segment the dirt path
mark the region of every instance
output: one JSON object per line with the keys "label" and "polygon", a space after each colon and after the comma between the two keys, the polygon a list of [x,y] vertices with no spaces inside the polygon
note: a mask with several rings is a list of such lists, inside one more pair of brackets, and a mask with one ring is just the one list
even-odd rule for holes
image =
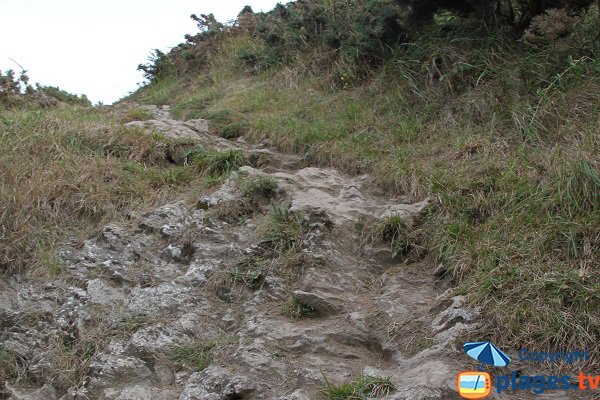
{"label": "dirt path", "polygon": [[[445,284],[434,277],[435,266],[422,262],[400,266],[401,259],[393,259],[388,244],[376,240],[367,242],[361,225],[370,226],[388,215],[400,215],[408,221],[418,216],[428,202],[411,204],[399,198],[389,198],[370,185],[369,176],[350,177],[331,169],[304,167],[300,157],[273,152],[266,143],[255,146],[240,141],[232,142],[209,134],[204,120],[183,122],[172,119],[166,109],[150,108],[157,119],[132,123],[170,136],[192,138],[207,149],[241,149],[254,166],[244,166],[217,190],[199,199],[193,206],[182,200],[132,217],[128,224],[108,224],[95,237],[66,244],[60,255],[70,271],[69,278],[52,283],[10,282],[0,294],[3,347],[22,356],[32,380],[8,391],[4,396],[17,399],[178,399],[182,400],[285,399],[315,399],[326,379],[337,385],[361,375],[389,377],[396,388],[386,399],[457,399],[454,389],[456,373],[472,365],[461,354],[457,340],[478,327],[478,311],[465,308],[463,297],[452,297]],[[270,207],[266,202],[256,205],[258,212],[241,223],[231,220],[231,208],[242,198],[241,183],[265,176],[277,182],[279,204],[289,204],[291,215],[301,215],[302,236],[296,252],[282,256],[261,244],[257,233]],[[282,311],[293,295],[314,317],[294,319]],[[67,379],[54,373],[48,360],[62,360],[65,369],[75,371]],[[210,353],[211,361],[203,371],[194,373],[194,364]],[[91,365],[83,370],[75,360],[88,357]]]}

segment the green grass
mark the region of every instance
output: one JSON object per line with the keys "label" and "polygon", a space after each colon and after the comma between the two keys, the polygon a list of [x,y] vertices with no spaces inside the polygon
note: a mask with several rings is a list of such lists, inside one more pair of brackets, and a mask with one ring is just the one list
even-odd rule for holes
{"label": "green grass", "polygon": [[288,302],[283,305],[282,310],[283,314],[291,318],[296,319],[300,319],[311,318],[317,316],[317,310],[313,307],[307,304],[300,302],[295,296],[291,296]]}
{"label": "green grass", "polygon": [[367,400],[367,399],[383,397],[388,395],[396,389],[389,378],[377,377],[363,375],[351,382],[341,384],[336,386],[332,384],[325,377],[325,386],[321,391],[320,399],[325,400]]}
{"label": "green grass", "polygon": [[244,135],[248,128],[247,123],[241,122],[236,122],[224,126],[219,133],[220,136],[226,139],[235,139],[239,137]]}
{"label": "green grass", "polygon": [[219,176],[224,174],[228,174],[245,164],[245,158],[243,154],[240,150],[233,150],[223,151],[203,149],[197,149],[187,152],[186,159],[200,170],[205,173],[212,176]]}
{"label": "green grass", "polygon": [[188,368],[198,372],[202,371],[209,365],[212,358],[212,352],[215,346],[213,342],[202,342],[191,345],[174,346],[169,355],[170,359],[176,363],[181,368]]}
{"label": "green grass", "polygon": [[119,120],[119,122],[124,124],[129,122],[136,121],[140,121],[151,120],[155,118],[153,114],[146,110],[138,108],[134,108],[127,111]]}
{"label": "green grass", "polygon": [[261,198],[270,199],[274,198],[277,194],[278,186],[277,181],[272,178],[263,176],[262,177],[254,178],[246,180],[243,184],[241,189],[243,197],[252,199],[257,198]]}
{"label": "green grass", "polygon": [[292,251],[299,251],[304,232],[301,222],[301,216],[290,211],[290,207],[286,205],[278,205],[273,203],[270,210],[259,229],[261,243],[271,248],[280,253]]}
{"label": "green grass", "polygon": [[400,215],[392,215],[381,221],[375,228],[375,233],[382,239],[389,242],[391,247],[393,257],[406,255],[412,248],[417,240],[416,234],[414,228],[409,225]]}

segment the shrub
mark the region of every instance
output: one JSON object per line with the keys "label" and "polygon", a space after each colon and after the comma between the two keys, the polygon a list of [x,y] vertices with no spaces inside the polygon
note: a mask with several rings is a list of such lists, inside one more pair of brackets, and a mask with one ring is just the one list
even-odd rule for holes
{"label": "shrub", "polygon": [[575,18],[568,15],[566,9],[549,9],[542,15],[537,16],[533,18],[529,27],[526,31],[524,36],[527,41],[534,43],[552,43],[561,38],[571,33],[575,24]]}
{"label": "shrub", "polygon": [[[280,63],[286,63],[298,59],[298,52],[309,47],[319,46],[328,49],[336,50],[340,56],[366,65],[379,64],[389,55],[391,48],[406,38],[405,30],[402,25],[402,10],[391,0],[370,0],[365,2],[352,0],[329,0],[331,1],[299,2],[291,2],[284,6],[279,3],[272,12],[261,15],[256,30],[257,36],[264,41],[273,54],[266,59],[273,59]],[[260,57],[254,55],[245,55],[246,62],[256,63]]]}

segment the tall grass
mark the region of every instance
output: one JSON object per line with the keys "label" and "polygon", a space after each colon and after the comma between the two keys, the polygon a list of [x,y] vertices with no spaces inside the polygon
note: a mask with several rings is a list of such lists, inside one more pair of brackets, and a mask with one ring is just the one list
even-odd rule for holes
{"label": "tall grass", "polygon": [[185,186],[199,175],[193,168],[169,164],[169,152],[178,148],[178,144],[159,135],[150,136],[138,130],[124,128],[115,123],[109,115],[92,108],[2,111],[0,115],[0,222],[0,270],[26,270],[44,263],[42,255],[57,244],[63,238],[107,220],[120,218],[133,209],[159,203],[174,195],[174,188]]}

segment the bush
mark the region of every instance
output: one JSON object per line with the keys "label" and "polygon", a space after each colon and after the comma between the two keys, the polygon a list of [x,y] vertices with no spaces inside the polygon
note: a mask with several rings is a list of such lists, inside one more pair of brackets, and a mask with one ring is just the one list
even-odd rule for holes
{"label": "bush", "polygon": [[[370,0],[365,2],[352,0],[331,0],[329,1],[299,2],[289,3],[285,6],[278,4],[273,11],[262,15],[257,23],[256,34],[268,47],[271,54],[266,59],[284,63],[298,59],[300,50],[316,46],[335,51],[343,58],[371,65],[380,63],[389,55],[391,48],[406,38],[405,30],[402,25],[402,9],[389,0]],[[244,55],[247,62],[255,63],[261,58],[255,55]]]}

